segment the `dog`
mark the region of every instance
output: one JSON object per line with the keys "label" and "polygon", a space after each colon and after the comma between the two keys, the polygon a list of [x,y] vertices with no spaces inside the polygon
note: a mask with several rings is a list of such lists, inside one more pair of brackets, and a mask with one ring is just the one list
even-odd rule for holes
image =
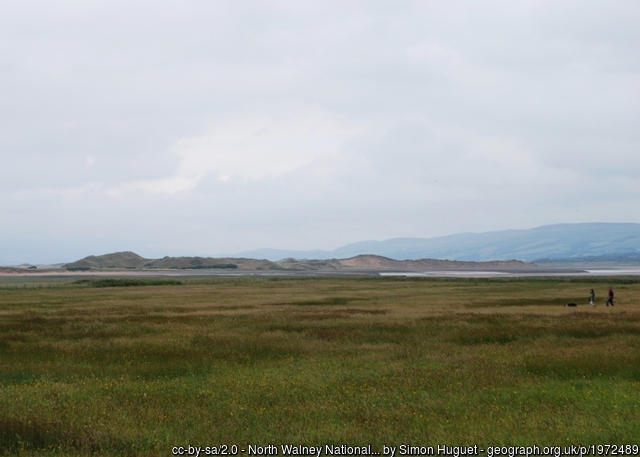
{"label": "dog", "polygon": [[572,302],[571,303],[567,303],[563,306],[568,307],[577,307],[577,304]]}

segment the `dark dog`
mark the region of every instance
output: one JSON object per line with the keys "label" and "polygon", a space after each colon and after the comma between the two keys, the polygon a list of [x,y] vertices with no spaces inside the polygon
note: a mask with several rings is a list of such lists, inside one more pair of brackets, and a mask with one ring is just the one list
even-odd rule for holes
{"label": "dark dog", "polygon": [[578,305],[575,303],[567,303],[563,306],[568,307],[575,307]]}

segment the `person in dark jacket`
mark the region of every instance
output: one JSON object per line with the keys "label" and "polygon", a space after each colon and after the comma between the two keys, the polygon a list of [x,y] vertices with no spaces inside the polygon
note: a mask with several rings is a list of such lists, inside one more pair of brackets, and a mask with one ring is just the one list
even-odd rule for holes
{"label": "person in dark jacket", "polygon": [[609,306],[610,303],[612,307],[613,305],[614,307],[614,303],[613,301],[614,297],[614,293],[611,287],[609,287],[608,290],[608,299],[606,303],[606,306]]}
{"label": "person in dark jacket", "polygon": [[590,306],[595,306],[595,294],[594,289],[591,289],[590,292],[589,298]]}

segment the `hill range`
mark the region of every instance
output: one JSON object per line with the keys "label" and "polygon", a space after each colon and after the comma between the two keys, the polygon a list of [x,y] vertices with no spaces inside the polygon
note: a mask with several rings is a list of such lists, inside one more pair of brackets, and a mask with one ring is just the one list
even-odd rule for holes
{"label": "hill range", "polygon": [[[540,265],[560,266],[592,264],[631,265],[640,265],[640,224],[628,223],[586,223],[552,225],[524,230],[511,230],[482,233],[465,233],[433,238],[396,238],[383,241],[365,241],[346,245],[331,251],[318,250],[304,251],[261,249],[224,257],[165,257],[158,259],[149,259],[129,251],[96,256],[89,256],[73,262],[56,266],[72,271],[95,270],[166,270],[170,269],[189,270],[205,269],[274,270],[325,270],[377,268],[382,269],[448,269],[519,268]],[[33,270],[35,266],[23,265],[12,269]]]}
{"label": "hill range", "polygon": [[574,263],[587,262],[640,263],[640,224],[630,223],[583,223],[550,225],[524,230],[511,230],[481,233],[464,233],[432,238],[395,238],[383,241],[365,241],[349,244],[331,251],[316,250],[304,251],[265,249],[242,252],[237,256],[268,259],[274,261],[285,258],[308,259],[316,259],[347,258],[363,254],[377,255],[397,260],[438,259],[481,262],[486,261],[515,259],[527,262],[544,263]]}
{"label": "hill range", "polygon": [[399,269],[413,270],[418,269],[468,269],[491,268],[519,268],[533,265],[516,260],[504,261],[476,262],[425,259],[400,261],[379,256],[361,255],[346,259],[310,260],[298,260],[291,258],[281,260],[276,262],[246,258],[179,257],[165,257],[161,259],[147,259],[132,252],[121,252],[97,256],[90,256],[62,266],[66,269],[72,271],[105,270],[195,270],[208,269],[251,270],[323,270],[366,269],[370,268],[394,270]]}
{"label": "hill range", "polygon": [[550,225],[526,230],[512,230],[482,233],[466,233],[434,238],[397,238],[384,241],[367,241],[350,244],[331,251],[297,251],[266,249],[244,252],[236,256],[219,258],[205,257],[165,257],[161,259],[147,259],[130,252],[88,257],[64,266],[68,269],[108,269],[115,268],[138,269],[228,269],[253,270],[327,270],[369,268],[394,269],[452,269],[515,268],[530,267],[536,264],[556,265],[589,263],[640,264],[640,224],[626,223],[586,223]]}

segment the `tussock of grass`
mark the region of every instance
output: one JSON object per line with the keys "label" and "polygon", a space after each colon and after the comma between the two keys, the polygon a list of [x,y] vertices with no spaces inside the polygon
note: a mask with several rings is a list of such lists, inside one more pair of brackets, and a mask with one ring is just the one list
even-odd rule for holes
{"label": "tussock of grass", "polygon": [[125,456],[133,456],[138,455],[136,444],[129,441],[119,435],[98,429],[79,429],[67,421],[57,420],[0,419],[0,447],[8,451],[21,451],[21,453],[32,451],[51,451],[72,449],[84,455],[95,455],[104,452],[115,453]]}
{"label": "tussock of grass", "polygon": [[474,331],[466,332],[456,335],[452,340],[464,345],[487,344],[504,344],[513,342],[517,340],[519,336],[505,332],[495,332],[484,330],[478,330]]}
{"label": "tussock of grass", "polygon": [[300,306],[315,306],[338,305],[346,305],[353,301],[353,298],[343,297],[330,297],[319,300],[310,300],[298,301],[293,304]]}

